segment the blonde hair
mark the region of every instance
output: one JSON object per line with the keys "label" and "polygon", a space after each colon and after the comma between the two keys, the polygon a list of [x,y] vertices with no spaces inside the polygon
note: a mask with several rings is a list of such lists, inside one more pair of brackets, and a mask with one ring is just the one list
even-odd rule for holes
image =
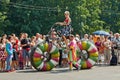
{"label": "blonde hair", "polygon": [[70,15],[70,12],[69,11],[65,11],[64,14]]}

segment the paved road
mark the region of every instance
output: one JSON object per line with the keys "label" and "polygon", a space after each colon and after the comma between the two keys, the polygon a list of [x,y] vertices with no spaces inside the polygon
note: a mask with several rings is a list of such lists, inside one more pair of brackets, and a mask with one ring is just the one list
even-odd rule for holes
{"label": "paved road", "polygon": [[38,72],[35,70],[30,70],[32,69],[26,70],[20,70],[15,72],[5,73],[0,73],[0,80],[120,80],[120,66],[106,66],[98,67],[100,66],[95,66],[91,69],[85,70],[76,71],[78,70],[68,71],[68,68],[56,68],[51,71],[43,72]]}

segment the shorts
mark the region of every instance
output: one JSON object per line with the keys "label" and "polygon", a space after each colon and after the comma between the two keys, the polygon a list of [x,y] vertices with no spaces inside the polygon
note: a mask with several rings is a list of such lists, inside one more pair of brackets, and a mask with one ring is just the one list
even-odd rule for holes
{"label": "shorts", "polygon": [[62,56],[62,58],[68,58],[68,54],[63,53]]}
{"label": "shorts", "polygon": [[12,61],[14,61],[18,60],[18,53],[15,51],[13,51],[13,56]]}
{"label": "shorts", "polygon": [[25,49],[22,50],[22,55],[25,60],[28,56],[29,59],[29,55],[30,56],[28,51]]}

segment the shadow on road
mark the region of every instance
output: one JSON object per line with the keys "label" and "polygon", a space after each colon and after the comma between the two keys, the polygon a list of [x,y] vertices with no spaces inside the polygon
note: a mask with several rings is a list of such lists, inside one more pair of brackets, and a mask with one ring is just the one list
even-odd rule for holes
{"label": "shadow on road", "polygon": [[39,71],[31,69],[30,70],[26,69],[28,70],[19,70],[15,72],[18,73],[37,73],[42,72],[44,71]]}
{"label": "shadow on road", "polygon": [[[71,71],[68,69],[62,69],[58,68],[60,69],[56,69],[49,72],[55,74],[62,73],[67,73]],[[73,71],[74,71],[74,70],[73,69]]]}
{"label": "shadow on road", "polygon": [[55,74],[64,73],[75,72],[79,72],[83,70],[92,70],[90,69],[84,69],[78,70],[74,68],[73,70],[69,70],[69,68],[57,68],[57,69],[50,71],[50,73]]}
{"label": "shadow on road", "polygon": [[39,71],[31,69],[29,70],[19,70],[15,72],[18,73],[34,73],[47,72],[48,74],[51,73],[49,74],[53,73],[52,74],[65,73],[72,72],[77,71],[79,70],[74,69],[71,71],[69,69],[63,68],[62,69],[60,68],[55,69],[57,68],[54,69],[50,71]]}

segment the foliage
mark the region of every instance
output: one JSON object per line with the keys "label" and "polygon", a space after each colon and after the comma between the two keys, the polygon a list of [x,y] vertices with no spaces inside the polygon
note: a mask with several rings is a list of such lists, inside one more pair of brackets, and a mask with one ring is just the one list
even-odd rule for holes
{"label": "foliage", "polygon": [[70,11],[70,15],[72,20],[72,26],[74,29],[74,34],[78,33],[82,35],[82,34],[86,33],[90,34],[94,31],[103,29],[108,31],[111,30],[115,32],[119,32],[120,31],[119,27],[120,27],[120,5],[120,1],[118,0],[10,0],[10,3],[9,0],[1,0],[0,3],[0,34],[6,33],[9,34],[14,33],[18,35],[22,32],[26,32],[31,36],[38,32],[43,34],[47,34],[50,29],[55,22],[60,21],[64,21],[64,11],[66,10]]}
{"label": "foliage", "polygon": [[8,7],[7,9],[6,5],[9,4],[9,0],[1,0],[0,3],[0,34],[4,34],[4,30],[7,26],[8,23],[9,25],[9,21],[4,19],[8,18],[7,17],[7,13]]}
{"label": "foliage", "polygon": [[119,32],[120,30],[120,0],[102,0],[101,3],[101,8],[100,9],[102,10],[102,14],[99,16],[101,16],[101,20],[105,22],[105,26],[104,24],[103,28],[106,29],[110,30],[114,32]]}

